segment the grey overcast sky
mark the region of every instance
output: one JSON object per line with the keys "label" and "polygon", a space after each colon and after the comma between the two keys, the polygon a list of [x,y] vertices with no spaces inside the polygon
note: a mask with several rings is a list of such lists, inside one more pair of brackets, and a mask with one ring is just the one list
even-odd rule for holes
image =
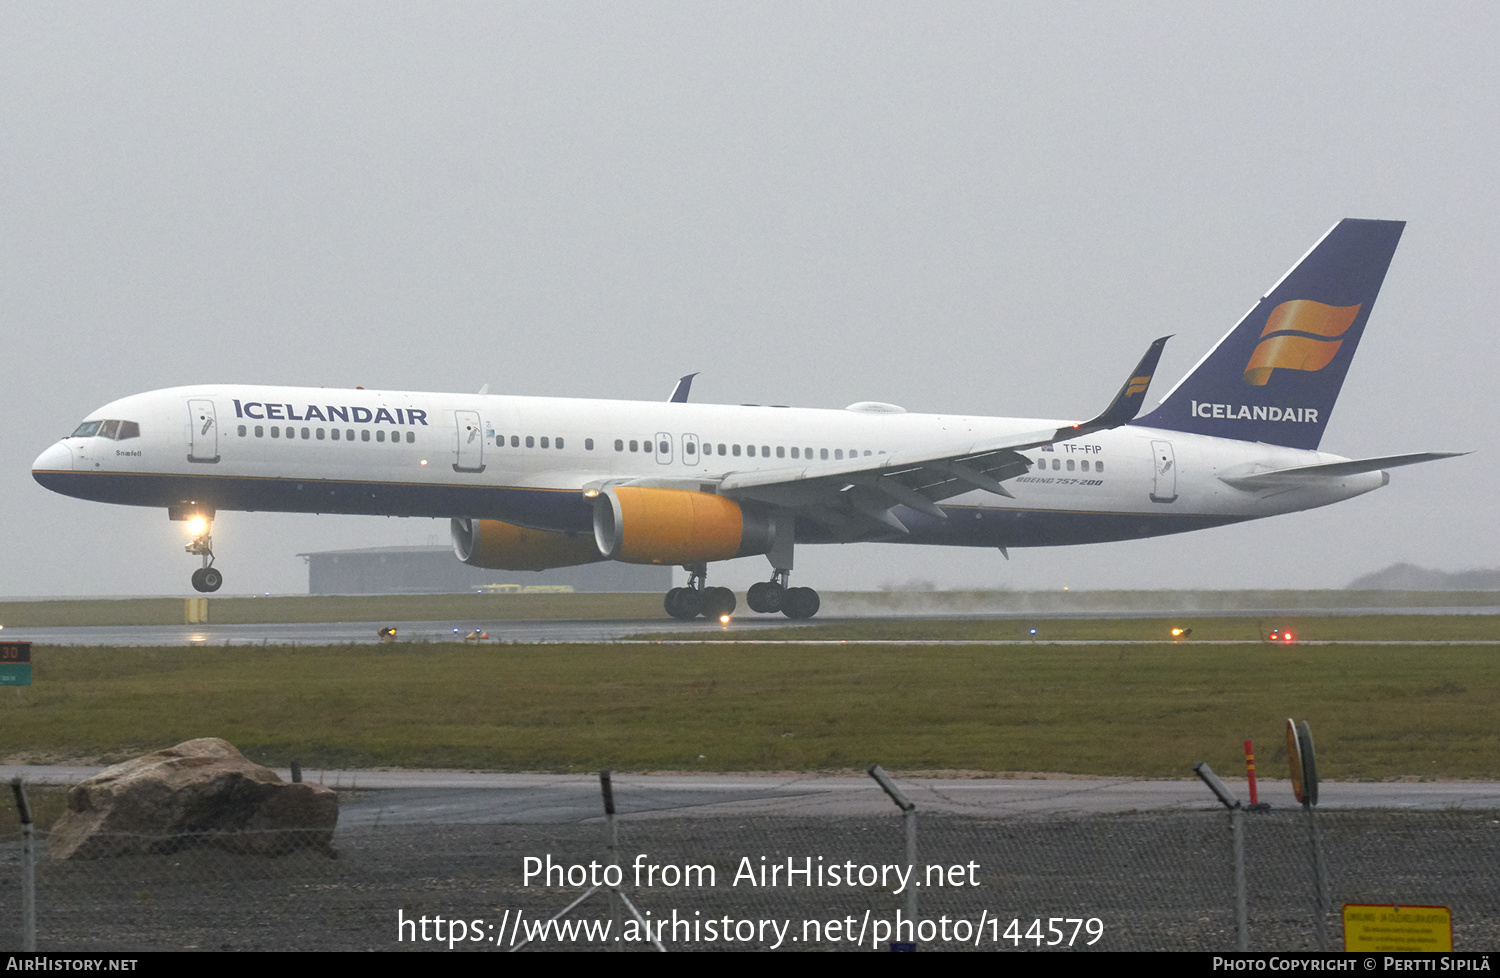
{"label": "grey overcast sky", "polygon": [[[678,375],[700,370],[694,400],[834,407],[873,398],[920,411],[1084,418],[1102,407],[1152,338],[1173,332],[1152,398],[1161,396],[1330,225],[1346,216],[1410,222],[1321,447],[1346,456],[1475,449],[1469,457],[1395,471],[1387,489],[1321,510],[1153,541],[999,553],[873,545],[799,549],[797,582],[831,590],[927,580],[943,587],[1334,587],[1397,560],[1450,569],[1497,565],[1495,397],[1499,301],[1500,7],[1484,3],[316,3],[0,3],[0,319],[6,381],[0,389],[0,595],[182,594],[193,565],[165,512],[88,503],[47,493],[30,478],[30,461],[96,407],[129,393],[196,382],[232,382],[663,399]],[[224,512],[214,530],[227,593],[305,591],[305,550],[447,541],[445,522]],[[760,557],[723,567],[715,581],[743,587],[769,570]]]}

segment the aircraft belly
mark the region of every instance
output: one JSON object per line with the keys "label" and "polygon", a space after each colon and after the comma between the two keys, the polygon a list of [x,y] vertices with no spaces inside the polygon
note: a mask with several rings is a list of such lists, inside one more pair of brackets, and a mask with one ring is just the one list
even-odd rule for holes
{"label": "aircraft belly", "polygon": [[[899,506],[895,513],[911,534],[894,542],[951,546],[992,547],[1039,547],[1108,542],[1173,534],[1238,522],[1249,517],[1237,515],[1169,512],[1101,512],[1011,508],[1007,509],[943,507],[949,519],[939,519]],[[802,539],[801,523],[797,535]]]}
{"label": "aircraft belly", "polygon": [[477,518],[498,519],[540,529],[591,531],[593,507],[575,490],[375,482],[329,479],[254,478],[211,475],[37,472],[36,480],[48,489],[77,498],[130,505],[163,507],[189,498],[205,502],[221,510],[267,511],[444,518]]}

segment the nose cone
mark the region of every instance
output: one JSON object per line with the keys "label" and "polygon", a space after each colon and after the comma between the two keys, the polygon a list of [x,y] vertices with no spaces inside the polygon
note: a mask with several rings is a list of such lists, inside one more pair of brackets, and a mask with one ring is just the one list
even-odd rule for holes
{"label": "nose cone", "polygon": [[65,444],[59,442],[52,445],[38,456],[33,463],[32,468],[34,478],[45,485],[44,475],[48,472],[70,472],[73,467],[73,454]]}

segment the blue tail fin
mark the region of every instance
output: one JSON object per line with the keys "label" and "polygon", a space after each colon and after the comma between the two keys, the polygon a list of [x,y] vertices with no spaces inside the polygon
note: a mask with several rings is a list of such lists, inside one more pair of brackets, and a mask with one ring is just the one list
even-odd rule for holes
{"label": "blue tail fin", "polygon": [[1404,227],[1404,222],[1346,219],[1335,225],[1163,399],[1154,411],[1133,421],[1135,425],[1316,450]]}

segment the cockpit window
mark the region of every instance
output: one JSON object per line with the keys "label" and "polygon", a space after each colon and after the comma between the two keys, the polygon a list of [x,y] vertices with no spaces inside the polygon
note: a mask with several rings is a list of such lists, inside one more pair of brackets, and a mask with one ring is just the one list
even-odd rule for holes
{"label": "cockpit window", "polygon": [[107,420],[99,421],[85,421],[73,433],[71,437],[103,437],[118,440],[123,440],[140,437],[140,431],[139,424],[133,421]]}

